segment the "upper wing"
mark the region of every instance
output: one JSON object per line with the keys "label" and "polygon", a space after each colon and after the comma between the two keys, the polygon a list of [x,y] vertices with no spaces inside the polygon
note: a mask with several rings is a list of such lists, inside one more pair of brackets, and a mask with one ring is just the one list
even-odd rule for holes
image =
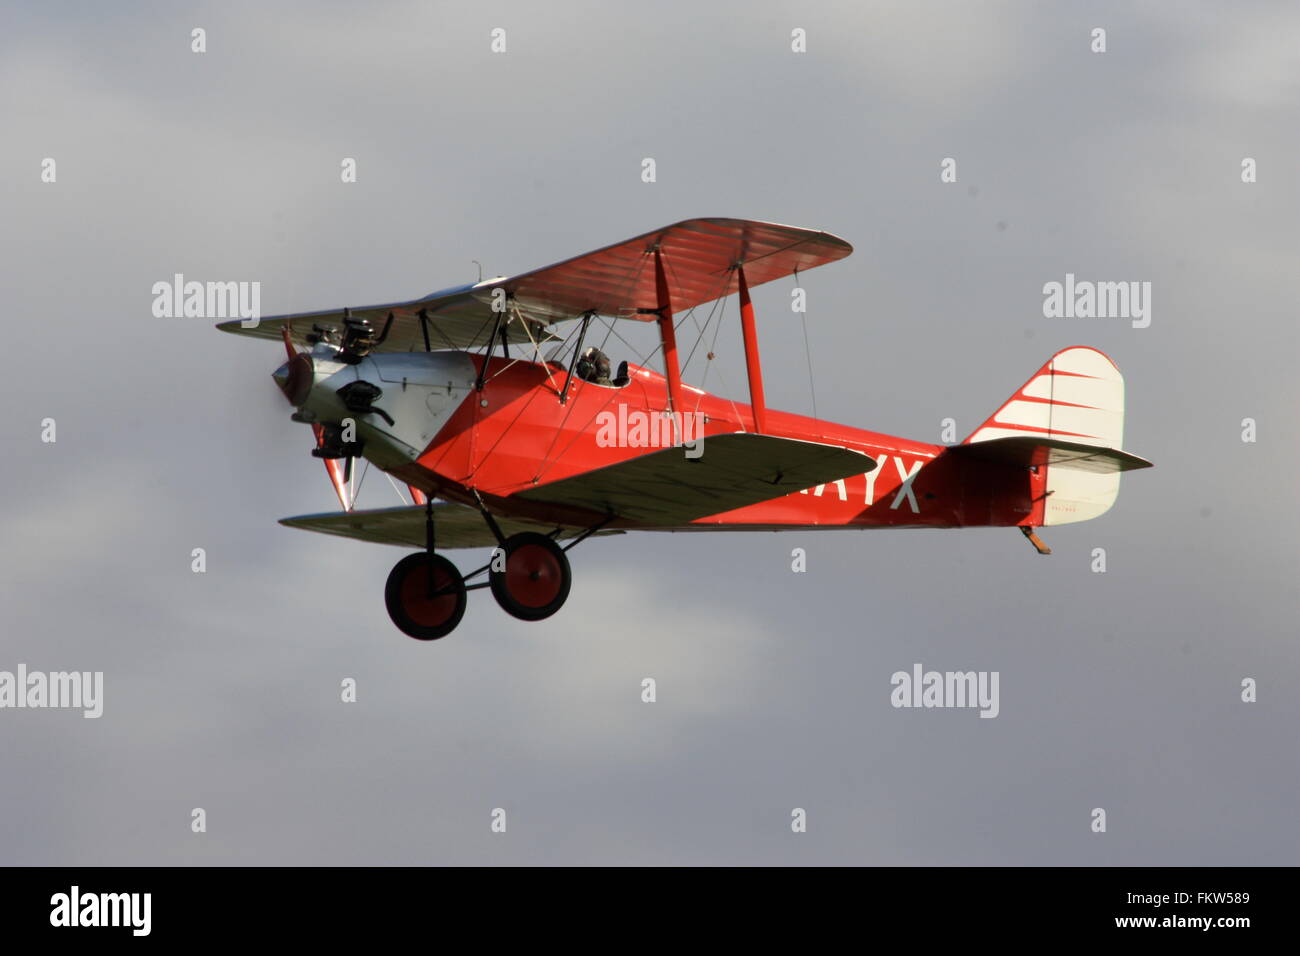
{"label": "upper wing", "polygon": [[[482,283],[445,290],[413,301],[351,308],[350,315],[369,320],[377,337],[388,327],[387,335],[371,350],[375,352],[402,352],[425,350],[427,344],[430,349],[469,349],[486,344],[492,333],[494,314],[491,309],[490,290],[497,279]],[[289,325],[293,341],[305,346],[305,336],[313,331],[313,324],[342,332],[344,313],[342,309],[289,314],[262,318],[254,328],[244,328],[240,319],[218,323],[217,328],[232,333],[279,340],[283,326]],[[527,343],[531,338],[539,342],[556,339],[540,325],[531,321],[527,325],[511,320],[506,327],[506,336],[511,343]],[[488,299],[482,300],[473,293],[478,289],[488,289]]]}
{"label": "upper wing", "polygon": [[872,471],[877,465],[870,456],[841,447],[750,433],[736,433],[703,438],[702,456],[688,459],[682,447],[668,448],[517,493],[513,498],[568,507],[654,526],[672,526],[799,491],[812,486]]}
{"label": "upper wing", "polygon": [[[425,509],[422,504],[381,509],[306,515],[280,519],[282,525],[372,542],[424,549],[425,545]],[[456,504],[438,503],[434,505],[435,543],[437,550],[495,546],[497,542],[481,515],[473,509]],[[556,526],[509,518],[496,518],[498,524],[505,536],[524,531],[552,532]],[[580,534],[583,528],[563,530],[557,537],[562,539]],[[607,530],[596,534],[614,534],[623,532]]]}
{"label": "upper wing", "polygon": [[[752,287],[846,257],[853,251],[849,242],[824,232],[758,221],[704,217],[680,222],[537,270],[442,291],[418,300],[353,308],[351,315],[368,320],[378,336],[393,316],[387,336],[372,351],[414,351],[427,347],[466,349],[486,344],[493,326],[492,297],[496,289],[505,289],[525,322],[512,316],[505,329],[511,343],[553,338],[539,326],[592,313],[622,318],[654,319],[648,311],[659,307],[652,253],[658,248],[664,260],[673,311],[683,311],[731,294],[738,287],[734,265],[743,264],[748,285]],[[342,330],[342,309],[263,317],[255,328],[244,328],[238,319],[217,324],[223,331],[269,339],[280,339],[282,326],[289,324],[293,340],[303,345],[314,324]]]}
{"label": "upper wing", "polygon": [[994,461],[1025,467],[1047,465],[1094,473],[1110,473],[1152,467],[1152,462],[1120,450],[1037,436],[1016,437],[1012,436],[948,447],[948,453]]}
{"label": "upper wing", "polygon": [[730,294],[738,286],[733,266],[743,264],[748,286],[752,287],[843,258],[853,252],[850,243],[825,232],[764,222],[721,218],[703,218],[684,221],[533,271],[484,284],[475,290],[475,296],[490,297],[492,288],[505,288],[525,313],[541,321],[557,321],[591,312],[616,317],[652,320],[656,317],[644,311],[659,307],[652,255],[657,246],[665,264],[673,311],[683,311]]}

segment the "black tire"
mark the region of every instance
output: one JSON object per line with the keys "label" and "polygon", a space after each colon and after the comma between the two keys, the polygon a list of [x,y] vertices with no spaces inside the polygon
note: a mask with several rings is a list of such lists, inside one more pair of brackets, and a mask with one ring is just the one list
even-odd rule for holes
{"label": "black tire", "polygon": [[[454,564],[441,555],[421,552],[406,556],[394,566],[388,577],[385,589],[385,602],[390,617],[399,630],[416,640],[431,641],[446,636],[460,623],[467,605],[467,594],[463,577]],[[436,593],[432,600],[428,596],[428,577],[431,569]]]}
{"label": "black tire", "polygon": [[[566,554],[555,541],[545,535],[534,532],[523,532],[507,538],[504,544],[505,570],[489,570],[490,588],[498,604],[511,616],[527,621],[542,620],[556,613],[566,602],[571,586],[571,570]],[[499,555],[493,554],[493,564],[499,563]]]}

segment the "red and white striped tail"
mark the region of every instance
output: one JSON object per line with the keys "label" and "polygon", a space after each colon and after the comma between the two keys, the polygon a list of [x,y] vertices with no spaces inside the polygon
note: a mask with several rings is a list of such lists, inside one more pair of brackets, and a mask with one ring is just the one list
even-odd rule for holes
{"label": "red and white striped tail", "polygon": [[[1115,364],[1103,352],[1087,347],[1071,347],[1058,352],[1003,405],[966,440],[966,444],[1011,437],[1042,437],[1119,451],[1122,446],[1125,394],[1124,379]],[[1054,525],[1082,521],[1104,514],[1117,499],[1120,472],[1100,473],[1072,468],[1067,464],[1048,465],[1043,525]]]}

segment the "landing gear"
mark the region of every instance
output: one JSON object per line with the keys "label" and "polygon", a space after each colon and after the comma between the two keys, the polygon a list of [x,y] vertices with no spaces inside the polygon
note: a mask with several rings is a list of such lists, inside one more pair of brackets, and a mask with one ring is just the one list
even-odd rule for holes
{"label": "landing gear", "polygon": [[390,571],[385,590],[385,600],[389,616],[400,631],[417,640],[430,641],[444,637],[457,626],[464,614],[467,603],[466,585],[462,576],[454,564],[443,556],[431,553],[415,553],[404,558]]}
{"label": "landing gear", "polygon": [[[385,603],[393,623],[406,635],[422,641],[436,640],[449,634],[461,621],[467,605],[467,591],[489,587],[499,605],[511,616],[526,621],[540,621],[553,615],[566,603],[573,580],[566,552],[605,526],[609,518],[585,530],[562,548],[554,539],[563,530],[559,527],[550,535],[524,531],[505,538],[492,514],[479,501],[482,514],[498,544],[489,563],[463,576],[445,556],[435,553],[434,510],[431,500],[425,499],[425,550],[405,556],[390,572],[385,589]],[[486,572],[489,580],[466,584]]]}
{"label": "landing gear", "polygon": [[399,630],[415,639],[429,641],[444,637],[458,625],[466,609],[467,589],[464,578],[452,562],[434,552],[435,540],[432,500],[425,500],[425,552],[409,555],[398,562],[390,573],[385,587],[385,601],[390,617]]}
{"label": "landing gear", "polygon": [[489,567],[489,584],[496,601],[508,614],[525,621],[542,620],[556,613],[566,601],[571,587],[571,569],[565,552],[551,537],[534,532],[522,532],[505,539]]}

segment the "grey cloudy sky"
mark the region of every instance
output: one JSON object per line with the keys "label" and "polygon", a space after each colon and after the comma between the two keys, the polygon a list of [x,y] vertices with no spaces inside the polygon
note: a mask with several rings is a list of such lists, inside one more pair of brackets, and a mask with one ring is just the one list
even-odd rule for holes
{"label": "grey cloudy sky", "polygon": [[[85,4],[10,7],[0,34],[0,293],[6,308],[5,544],[0,556],[0,669],[103,670],[104,716],[0,710],[0,864],[479,863],[1287,864],[1297,863],[1296,349],[1300,11],[1294,4],[665,3]],[[1039,558],[1013,530],[627,537],[591,541],[576,550],[569,606],[542,624],[517,623],[476,592],[460,630],[433,646],[402,638],[383,612],[383,580],[400,551],[282,529],[277,517],[331,509],[333,494],[270,379],[280,348],[216,333],[207,320],[152,318],[150,286],[173,275],[261,281],[265,313],[395,300],[492,274],[523,271],[693,215],[757,218],[827,229],[855,243],[854,257],[805,276],[818,412],[836,421],[937,442],[944,417],[966,435],[1060,347],[1092,344],[1114,357],[1129,384],[1125,446],[1157,467],[1126,477],[1116,508],[1096,521],[1046,531],[1055,555]],[[889,676],[913,665],[1000,671],[1001,715],[892,709]],[[772,407],[811,410],[802,331],[779,281],[755,293]],[[1065,276],[1153,283],[1152,324],[1042,317],[1042,285]],[[719,344],[719,391],[744,394],[735,314]],[[372,472],[361,503],[396,503]],[[339,183],[342,157],[358,159],[358,183]],[[807,808],[808,833],[790,833],[790,808]],[[507,29],[508,53],[489,53],[491,28]],[[957,158],[959,183],[939,184],[945,156]],[[358,680],[358,704],[339,702],[342,678]],[[510,814],[505,836],[488,831],[493,807]],[[791,548],[807,549],[808,573],[790,573]],[[1242,678],[1259,680],[1258,703],[1240,702]],[[1089,832],[1091,808],[1107,809],[1107,833]],[[194,26],[207,29],[208,53],[189,52]],[[40,183],[42,158],[57,159],[57,184]],[[207,549],[207,574],[190,573],[192,548]],[[190,832],[191,808],[207,810],[208,833]],[[640,703],[645,676],[658,679],[658,703]],[[1108,29],[1106,54],[1088,49],[1095,26]],[[792,28],[807,30],[808,53],[790,52]],[[1258,160],[1258,183],[1239,180],[1245,156]],[[1244,417],[1258,420],[1258,443],[1240,441]],[[57,419],[57,443],[39,441],[44,417]],[[1107,573],[1088,570],[1095,547],[1107,549]],[[640,182],[645,156],[657,159],[658,182]]]}

